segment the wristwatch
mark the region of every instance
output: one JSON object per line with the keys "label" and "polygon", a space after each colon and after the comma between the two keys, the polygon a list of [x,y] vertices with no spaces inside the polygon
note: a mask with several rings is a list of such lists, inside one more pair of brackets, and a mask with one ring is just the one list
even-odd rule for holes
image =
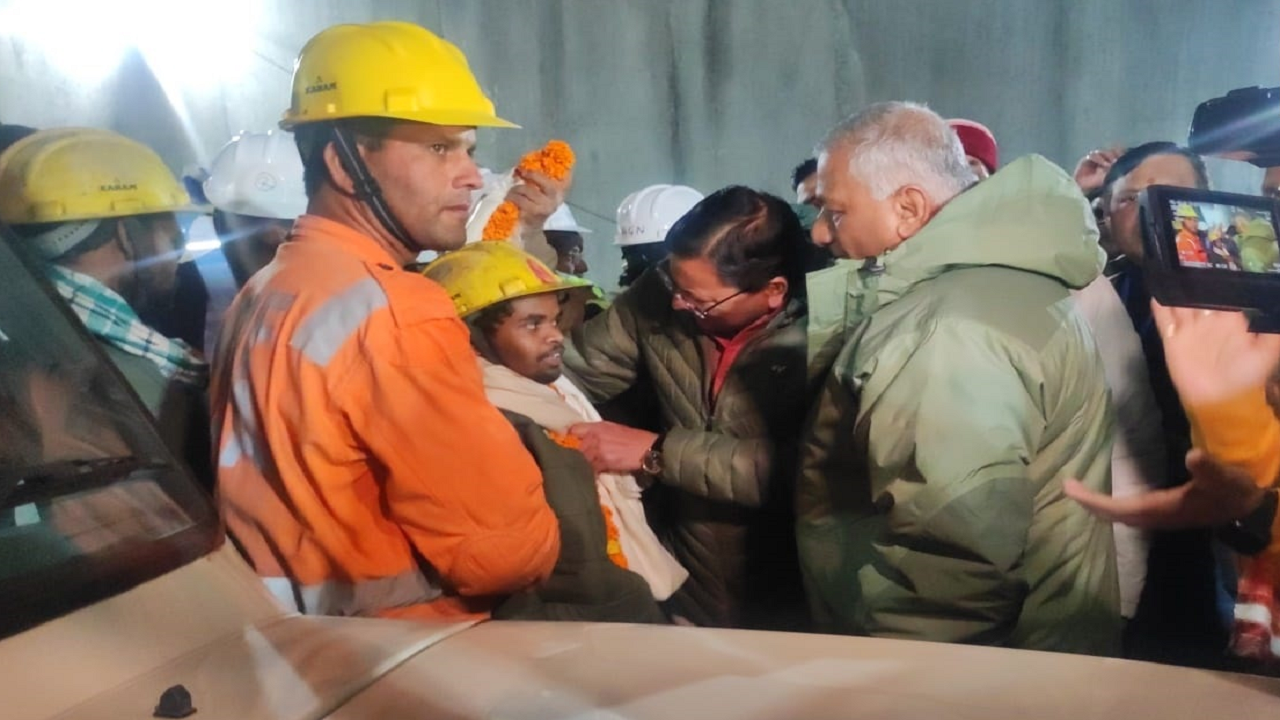
{"label": "wristwatch", "polygon": [[664,468],[662,452],[662,445],[665,438],[665,433],[661,433],[657,437],[654,442],[646,452],[641,461],[641,471],[645,474],[653,477],[657,477],[661,475]]}
{"label": "wristwatch", "polygon": [[1249,514],[1224,526],[1219,527],[1217,531],[1218,538],[1231,549],[1243,555],[1256,555],[1266,549],[1272,543],[1272,530],[1280,501],[1280,490],[1273,488],[1266,492],[1260,505]]}

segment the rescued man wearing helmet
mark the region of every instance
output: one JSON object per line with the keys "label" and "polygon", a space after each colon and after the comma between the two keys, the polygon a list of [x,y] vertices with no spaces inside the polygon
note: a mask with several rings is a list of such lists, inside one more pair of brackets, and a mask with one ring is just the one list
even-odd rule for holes
{"label": "rescued man wearing helmet", "polygon": [[177,265],[183,239],[175,213],[189,208],[189,196],[156,153],[144,145],[110,131],[85,128],[59,128],[33,132],[9,146],[0,157],[0,216],[25,242],[25,249],[43,264],[54,287],[158,421],[169,447],[206,483],[212,479],[207,440],[208,420],[205,394],[209,371],[202,357],[183,342],[169,339],[139,318],[163,314],[173,302]]}
{"label": "rescued man wearing helmet", "polygon": [[563,355],[566,369],[592,402],[603,403],[637,387],[659,405],[656,431],[609,422],[580,423],[570,428],[597,472],[644,474],[652,484],[646,492],[662,511],[649,519],[691,577],[667,602],[671,614],[700,625],[799,629],[804,616],[790,507],[797,438],[806,407],[805,315],[803,265],[807,239],[793,210],[781,199],[743,187],[729,187],[702,199],[668,228],[620,224],[621,242],[660,233],[671,256],[641,275],[606,311],[575,332]]}
{"label": "rescued man wearing helmet", "polygon": [[688,575],[658,540],[646,521],[640,487],[634,474],[594,473],[567,430],[576,423],[601,419],[583,393],[562,374],[564,335],[560,326],[568,295],[590,293],[591,287],[572,277],[561,276],[529,254],[505,242],[479,242],[443,256],[424,269],[424,274],[442,285],[469,326],[489,399],[512,420],[542,469],[547,496],[560,521],[562,545],[560,558],[549,582],[513,597],[495,611],[495,618],[562,619],[662,622],[664,618],[654,600],[667,600]]}
{"label": "rescued man wearing helmet", "polygon": [[303,165],[308,207],[269,266],[249,279],[228,312],[213,367],[214,434],[219,455],[219,500],[229,531],[277,598],[306,613],[406,617],[485,617],[504,597],[534,586],[549,577],[561,547],[558,523],[544,495],[540,470],[511,425],[486,398],[467,329],[440,285],[402,268],[425,250],[446,251],[463,246],[471,192],[482,182],[471,156],[477,127],[515,127],[498,117],[457,47],[419,26],[401,22],[332,26],[306,43],[295,65],[292,102],[280,125],[294,133]]}

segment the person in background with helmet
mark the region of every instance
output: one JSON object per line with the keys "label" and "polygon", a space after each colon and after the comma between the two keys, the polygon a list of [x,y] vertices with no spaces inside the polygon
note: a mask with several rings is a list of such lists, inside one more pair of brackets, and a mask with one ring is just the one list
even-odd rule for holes
{"label": "person in background with helmet", "polygon": [[661,544],[646,522],[639,484],[633,475],[595,474],[566,431],[572,424],[601,419],[584,395],[563,374],[564,335],[559,322],[568,297],[588,289],[556,273],[529,254],[501,241],[470,244],[433,262],[423,273],[444,286],[470,330],[489,399],[512,421],[542,469],[546,494],[560,521],[562,541],[560,559],[547,584],[512,597],[495,611],[494,618],[656,622],[664,620],[654,600],[667,600],[688,575]]}
{"label": "person in background with helmet", "polygon": [[581,277],[588,273],[589,267],[582,257],[584,246],[584,234],[591,234],[591,230],[578,224],[568,205],[562,203],[543,225],[543,232],[549,245],[555,250],[557,259],[554,269],[558,272]]}
{"label": "person in background with helmet", "polygon": [[555,270],[563,277],[577,280],[576,286],[581,287],[585,292],[571,293],[564,306],[561,328],[565,333],[571,332],[585,321],[593,318],[608,307],[609,302],[603,290],[597,285],[584,277],[590,268],[582,257],[584,246],[583,234],[592,234],[591,230],[578,224],[567,204],[562,204],[543,225],[543,233],[549,246],[555,250],[556,256]]}
{"label": "person in background with helmet", "polygon": [[1207,265],[1208,260],[1204,244],[1205,240],[1199,228],[1200,222],[1199,216],[1195,209],[1188,203],[1183,203],[1178,206],[1174,216],[1175,220],[1179,222],[1180,228],[1175,238],[1176,249],[1179,261],[1184,264],[1190,263],[1195,266],[1202,266]]}
{"label": "person in background with helmet", "polygon": [[302,160],[309,206],[268,268],[250,278],[228,311],[213,367],[214,438],[219,455],[218,496],[230,533],[277,598],[305,613],[414,618],[486,616],[503,597],[535,586],[550,575],[560,549],[559,525],[543,493],[541,473],[511,424],[487,401],[467,330],[448,295],[433,281],[401,269],[425,250],[451,251],[464,245],[470,194],[482,181],[472,157],[476,126],[514,127],[498,117],[458,48],[422,27],[400,21],[331,26],[305,44],[295,64],[292,103],[280,125],[293,131]]}
{"label": "person in background with helmet", "polygon": [[993,133],[983,124],[968,119],[951,119],[946,122],[960,139],[969,166],[979,181],[989,178],[999,167],[999,148]]}
{"label": "person in background with helmet", "polygon": [[262,133],[246,133],[236,136],[223,147],[213,161],[209,176],[204,182],[204,194],[214,208],[213,223],[237,287],[243,287],[250,277],[269,263],[288,235],[295,219],[306,212],[307,197],[303,182],[303,167],[291,135],[275,130]]}
{"label": "person in background with helmet", "polygon": [[207,252],[193,260],[207,289],[204,317],[203,348],[211,354],[225,314],[237,292],[251,276],[268,264],[287,237],[294,220],[306,211],[307,200],[303,182],[303,169],[292,135],[274,130],[263,133],[243,133],[234,137],[220,149],[200,184],[200,193],[213,208],[212,217],[201,216],[192,227],[190,237],[205,236],[217,241],[218,252]]}
{"label": "person in background with helmet", "polygon": [[722,189],[699,202],[672,226],[664,241],[671,255],[620,295],[608,310],[575,333],[563,359],[575,382],[596,404],[635,388],[656,399],[660,411],[657,432],[610,422],[582,423],[571,428],[597,472],[639,473],[650,478],[654,526],[691,577],[669,601],[670,613],[699,625],[783,629],[805,628],[791,505],[798,435],[807,407],[803,260],[807,240],[795,214],[782,199],[740,186]]}
{"label": "person in background with helmet", "polygon": [[45,266],[53,285],[155,418],[168,445],[208,485],[213,481],[208,449],[208,418],[205,394],[209,371],[203,359],[186,344],[166,337],[142,321],[139,316],[163,311],[172,303],[178,257],[183,241],[175,213],[188,208],[188,195],[154,150],[110,131],[84,128],[61,128],[33,132],[14,143],[0,156],[0,216],[27,244],[27,249]]}
{"label": "person in background with helmet", "polygon": [[614,245],[619,246],[623,259],[623,270],[618,287],[625,289],[631,286],[644,272],[664,259],[668,251],[663,242],[668,231],[690,208],[703,199],[703,195],[693,188],[681,185],[658,184],[649,186],[627,196],[617,208],[617,232]]}
{"label": "person in background with helmet", "polygon": [[[624,291],[634,283],[651,267],[665,259],[668,251],[663,241],[670,227],[703,197],[701,193],[687,186],[657,184],[632,193],[623,200],[616,211],[617,227],[614,244],[620,248],[623,261],[623,270],[618,282],[620,291]],[[605,419],[627,426],[656,431],[661,427],[661,413],[654,396],[646,391],[646,371],[642,369],[633,387],[598,405],[599,412]]]}

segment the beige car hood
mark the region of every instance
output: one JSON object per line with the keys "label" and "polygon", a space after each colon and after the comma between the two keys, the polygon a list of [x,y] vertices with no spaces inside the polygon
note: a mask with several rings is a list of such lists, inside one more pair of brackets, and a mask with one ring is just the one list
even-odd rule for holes
{"label": "beige car hood", "polygon": [[939,644],[830,636],[665,627],[492,622],[467,630],[422,652],[344,706],[330,720],[381,718],[490,718],[508,720],[659,718],[875,718],[879,720],[1005,720],[1180,718],[1199,720],[1218,717],[1258,719],[1280,717],[1280,681],[1100,658]]}
{"label": "beige car hood", "polygon": [[649,626],[506,622],[438,624],[285,615],[232,549],[226,547],[210,556],[114,598],[0,642],[0,716],[7,720],[149,719],[164,689],[180,683],[191,692],[197,720],[346,720],[376,718],[494,718],[528,720],[555,718],[854,718],[970,720],[1115,718],[1119,720],[1236,717],[1246,720],[1280,717],[1280,681],[1107,659],[962,646],[829,636]]}
{"label": "beige car hood", "polygon": [[295,720],[323,718],[409,658],[445,638],[470,626],[466,623],[433,625],[372,619],[303,617],[294,615],[245,630],[206,647],[82,705],[60,717],[69,720],[149,718],[164,689],[182,683],[191,694],[195,720]]}
{"label": "beige car hood", "polygon": [[406,659],[473,623],[431,625],[379,620],[308,617],[285,613],[229,544],[210,555],[127,592],[0,642],[0,718],[7,720],[44,720],[48,718],[129,720],[150,718],[163,691],[180,683],[191,692],[197,720],[295,720],[324,717]]}

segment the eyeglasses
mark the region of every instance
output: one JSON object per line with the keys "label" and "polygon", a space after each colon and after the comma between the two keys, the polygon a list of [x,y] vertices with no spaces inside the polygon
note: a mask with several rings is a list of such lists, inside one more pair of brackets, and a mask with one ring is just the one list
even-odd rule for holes
{"label": "eyeglasses", "polygon": [[654,268],[667,289],[672,294],[673,298],[679,300],[685,310],[701,321],[707,319],[716,308],[733,299],[749,291],[742,289],[722,299],[704,307],[699,307],[696,301],[676,286],[669,272],[669,264],[665,261]]}

